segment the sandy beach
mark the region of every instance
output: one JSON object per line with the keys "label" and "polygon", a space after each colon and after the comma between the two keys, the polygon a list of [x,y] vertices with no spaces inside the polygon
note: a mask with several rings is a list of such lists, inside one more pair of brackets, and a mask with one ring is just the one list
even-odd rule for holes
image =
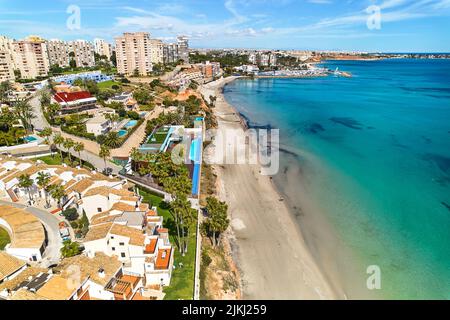
{"label": "sandy beach", "polygon": [[[244,299],[335,299],[342,298],[341,294],[336,292],[329,283],[317,265],[307,247],[303,236],[292,214],[274,186],[272,179],[259,173],[260,166],[246,164],[244,165],[216,165],[215,169],[218,176],[220,198],[228,203],[231,223],[231,230],[228,235],[232,244],[233,257],[241,273]],[[230,77],[203,86],[199,89],[205,97],[216,96],[217,100],[214,111],[218,121],[219,130],[236,129],[242,129],[242,120],[233,108],[225,100],[222,94],[222,87],[236,78]],[[205,156],[210,153],[215,151],[209,149]]]}

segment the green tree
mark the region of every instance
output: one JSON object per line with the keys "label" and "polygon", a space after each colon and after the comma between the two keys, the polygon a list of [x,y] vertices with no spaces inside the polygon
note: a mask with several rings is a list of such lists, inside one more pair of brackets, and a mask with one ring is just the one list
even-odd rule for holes
{"label": "green tree", "polygon": [[175,199],[170,205],[170,213],[174,219],[177,231],[177,242],[180,253],[184,256],[188,251],[188,246],[189,242],[190,232],[194,225],[196,220],[196,210],[191,208],[191,204],[185,195],[178,195]]}
{"label": "green tree", "polygon": [[227,213],[228,209],[228,205],[224,202],[222,202],[213,197],[208,197],[206,201],[207,201],[206,212],[207,210],[208,217],[205,222],[203,222],[202,228],[207,236],[210,237],[213,247],[220,245],[221,235],[228,227],[230,222]]}
{"label": "green tree", "polygon": [[16,102],[14,106],[17,114],[19,118],[21,118],[25,128],[30,133],[32,126],[30,121],[36,117],[33,112],[33,107],[29,104],[27,100],[21,100],[17,102]]}
{"label": "green tree", "polygon": [[61,147],[64,144],[65,140],[63,136],[59,133],[55,135],[53,140],[55,145],[57,145],[60,153],[61,161],[63,161],[63,157]]}
{"label": "green tree", "polygon": [[33,181],[30,177],[29,175],[24,174],[19,177],[19,187],[26,189],[30,201],[32,200],[31,193],[31,188],[33,185]]}
{"label": "green tree", "polygon": [[0,83],[0,102],[8,102],[8,96],[12,89],[12,86],[10,82],[9,81],[5,81]]}
{"label": "green tree", "polygon": [[130,156],[133,162],[133,171],[136,172],[137,170],[137,165],[139,162],[144,160],[144,156],[137,148],[133,148],[131,151]]}
{"label": "green tree", "polygon": [[118,133],[119,132],[110,131],[106,136],[106,137],[105,145],[108,147],[113,149],[118,147],[119,145],[120,147],[121,139]]}
{"label": "green tree", "polygon": [[148,90],[142,88],[134,91],[133,96],[134,98],[139,104],[144,105],[148,104],[149,103],[153,100],[153,98]]}
{"label": "green tree", "polygon": [[83,152],[85,148],[84,144],[81,142],[77,142],[79,143],[75,143],[74,147],[73,147],[75,152],[77,152],[79,156],[80,161],[80,165],[82,165],[81,151],[82,152]]}
{"label": "green tree", "polygon": [[67,258],[73,257],[78,255],[82,252],[81,251],[80,245],[76,242],[72,242],[71,240],[66,240],[68,241],[64,241],[63,246],[60,250],[62,257]]}
{"label": "green tree", "polygon": [[47,208],[48,207],[50,207],[50,204],[48,198],[49,186],[51,179],[51,175],[47,173],[43,172],[39,172],[38,175],[37,180],[37,184],[44,192],[44,194]]}
{"label": "green tree", "polygon": [[68,152],[69,160],[71,164],[73,164],[71,152],[72,148],[75,146],[75,142],[71,139],[67,139],[63,142],[63,146]]}
{"label": "green tree", "polygon": [[46,91],[42,91],[41,94],[40,100],[41,106],[46,106],[50,104],[51,102],[51,98],[50,94]]}
{"label": "green tree", "polygon": [[106,160],[111,154],[110,149],[105,145],[101,145],[100,152],[99,151],[99,156],[104,160],[105,168],[107,167],[107,163]]}
{"label": "green tree", "polygon": [[50,189],[50,194],[52,197],[52,198],[56,200],[58,204],[58,208],[61,208],[62,204],[61,203],[62,199],[66,196],[65,188],[61,185],[52,185]]}
{"label": "green tree", "polygon": [[51,128],[44,128],[38,135],[46,140],[47,145],[48,144],[50,143],[49,139],[52,135],[53,133]]}

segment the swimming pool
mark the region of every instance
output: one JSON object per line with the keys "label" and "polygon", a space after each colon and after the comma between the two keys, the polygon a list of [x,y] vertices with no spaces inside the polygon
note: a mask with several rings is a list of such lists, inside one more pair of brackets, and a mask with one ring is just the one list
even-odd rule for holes
{"label": "swimming pool", "polygon": [[128,129],[130,129],[136,126],[138,121],[136,120],[131,120],[124,126]]}
{"label": "swimming pool", "polygon": [[120,138],[121,138],[127,135],[128,133],[128,131],[126,130],[121,130],[117,132],[119,133],[118,134]]}
{"label": "swimming pool", "polygon": [[30,136],[28,136],[23,139],[28,143],[34,142],[38,140],[36,137]]}
{"label": "swimming pool", "polygon": [[199,192],[199,188],[201,167],[201,156],[202,140],[203,139],[199,138],[192,141],[190,150],[190,154],[189,156],[190,160],[194,161],[194,169],[192,179],[192,193],[194,196],[198,196]]}

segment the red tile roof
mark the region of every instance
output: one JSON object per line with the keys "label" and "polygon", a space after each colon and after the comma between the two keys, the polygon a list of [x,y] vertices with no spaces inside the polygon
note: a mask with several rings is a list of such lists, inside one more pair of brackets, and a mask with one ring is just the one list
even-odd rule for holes
{"label": "red tile roof", "polygon": [[78,92],[72,92],[66,93],[68,92],[62,92],[55,94],[54,98],[57,102],[61,103],[64,102],[66,103],[78,100],[92,98],[91,94],[89,92],[85,91],[82,91]]}

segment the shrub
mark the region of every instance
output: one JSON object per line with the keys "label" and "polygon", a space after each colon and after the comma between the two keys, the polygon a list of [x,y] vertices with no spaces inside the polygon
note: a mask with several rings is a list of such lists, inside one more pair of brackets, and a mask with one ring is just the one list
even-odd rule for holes
{"label": "shrub", "polygon": [[63,216],[70,222],[75,221],[79,218],[79,215],[76,208],[69,208],[62,212]]}

